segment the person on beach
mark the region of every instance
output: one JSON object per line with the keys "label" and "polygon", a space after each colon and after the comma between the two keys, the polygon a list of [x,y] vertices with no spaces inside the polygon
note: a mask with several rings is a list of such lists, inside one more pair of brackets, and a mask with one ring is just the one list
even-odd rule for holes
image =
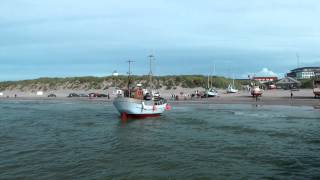
{"label": "person on beach", "polygon": [[293,97],[293,93],[291,89],[291,93],[290,96],[292,100]]}

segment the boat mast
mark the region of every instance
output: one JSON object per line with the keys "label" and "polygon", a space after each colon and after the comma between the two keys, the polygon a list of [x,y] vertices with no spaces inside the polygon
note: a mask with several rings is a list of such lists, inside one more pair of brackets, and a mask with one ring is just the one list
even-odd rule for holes
{"label": "boat mast", "polygon": [[212,68],[211,66],[210,75],[210,87],[208,88],[212,88]]}
{"label": "boat mast", "polygon": [[234,83],[235,82],[234,79],[235,77],[233,73],[233,85],[232,83],[233,87],[234,88],[235,88]]}
{"label": "boat mast", "polygon": [[215,75],[215,64],[213,64],[213,74],[211,74],[211,89],[213,86],[213,75]]}
{"label": "boat mast", "polygon": [[131,63],[135,62],[131,60],[129,60],[127,61],[129,66],[128,77],[128,85],[127,86],[129,94],[128,92],[129,95],[129,99],[131,96],[131,86],[130,88],[131,82]]}
{"label": "boat mast", "polygon": [[210,84],[210,74],[208,74],[207,84],[207,88],[210,89],[210,86],[209,88]]}
{"label": "boat mast", "polygon": [[148,56],[149,58],[149,69],[150,67],[149,76],[149,85],[152,90],[153,88],[153,78],[152,65],[152,61],[155,60],[153,55],[152,54]]}

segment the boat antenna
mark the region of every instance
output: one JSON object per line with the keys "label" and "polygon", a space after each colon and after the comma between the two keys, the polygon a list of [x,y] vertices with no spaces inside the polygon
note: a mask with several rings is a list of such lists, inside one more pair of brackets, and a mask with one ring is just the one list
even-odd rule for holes
{"label": "boat antenna", "polygon": [[131,87],[130,89],[131,81],[131,72],[132,74],[131,69],[131,64],[135,61],[129,60],[127,62],[129,66],[128,77],[128,85],[127,85],[129,97],[131,97]]}
{"label": "boat antenna", "polygon": [[147,56],[149,57],[149,70],[150,68],[149,73],[149,84],[151,89],[153,89],[153,78],[152,65],[152,61],[156,60],[155,59],[154,55],[150,54],[152,55]]}

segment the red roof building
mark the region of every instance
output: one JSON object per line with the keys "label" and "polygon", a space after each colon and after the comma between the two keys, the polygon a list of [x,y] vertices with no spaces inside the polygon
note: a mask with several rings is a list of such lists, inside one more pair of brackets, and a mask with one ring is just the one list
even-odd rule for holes
{"label": "red roof building", "polygon": [[260,83],[273,82],[278,81],[278,77],[253,77],[253,80],[259,81]]}

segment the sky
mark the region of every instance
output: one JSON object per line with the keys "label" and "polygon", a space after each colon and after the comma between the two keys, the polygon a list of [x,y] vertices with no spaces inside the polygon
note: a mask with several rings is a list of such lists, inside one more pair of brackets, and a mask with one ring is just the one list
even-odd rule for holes
{"label": "sky", "polygon": [[[139,75],[148,73],[148,55],[153,53],[156,58],[154,62],[155,67],[153,71],[156,75],[187,74],[201,74],[206,75],[215,69],[214,74],[224,76],[244,78],[249,74],[282,76],[291,69],[301,66],[320,66],[320,1],[316,0],[213,0],[137,0],[133,1],[125,0],[38,0],[0,0],[0,81],[27,79],[42,77],[91,76],[109,76],[115,70],[121,74],[126,74],[128,67],[126,61],[130,59],[135,61],[132,68],[133,73]],[[297,53],[300,57],[297,64]]]}

